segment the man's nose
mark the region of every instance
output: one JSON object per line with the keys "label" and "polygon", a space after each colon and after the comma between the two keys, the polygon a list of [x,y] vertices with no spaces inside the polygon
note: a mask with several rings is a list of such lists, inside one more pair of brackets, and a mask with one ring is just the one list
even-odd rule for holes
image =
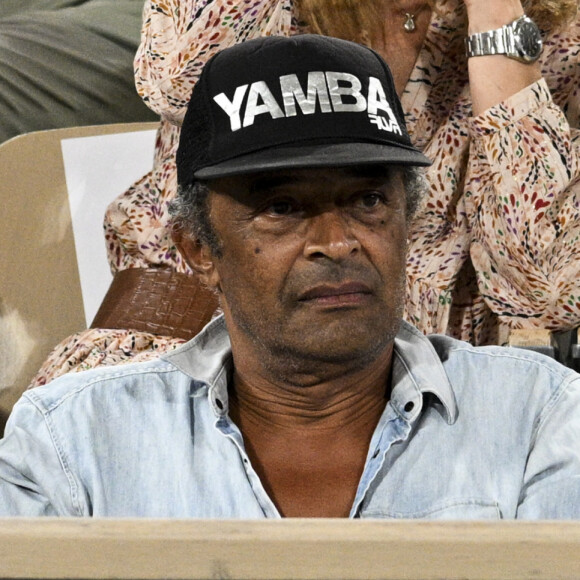
{"label": "man's nose", "polygon": [[311,216],[305,246],[305,256],[310,259],[315,258],[325,257],[332,260],[339,261],[348,257],[360,251],[360,244],[358,240],[354,235],[346,217],[337,209],[323,212],[312,217]]}

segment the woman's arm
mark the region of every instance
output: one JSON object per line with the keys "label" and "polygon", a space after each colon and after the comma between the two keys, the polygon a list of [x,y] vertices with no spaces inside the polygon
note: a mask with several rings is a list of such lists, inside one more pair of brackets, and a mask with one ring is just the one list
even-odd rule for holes
{"label": "woman's arm", "polygon": [[[502,55],[469,57],[468,64],[470,86],[473,108],[473,114],[477,116],[489,108],[504,101],[541,77],[540,68],[537,63],[528,64],[520,62]],[[468,34],[472,34],[497,29],[512,22],[524,14],[520,0],[464,0],[467,9],[468,19]]]}
{"label": "woman's arm", "polygon": [[576,22],[548,39],[542,65],[544,79],[472,119],[470,161],[466,190],[471,190],[476,201],[471,255],[478,277],[479,288],[491,308],[513,326],[528,324],[543,325],[553,329],[574,327],[580,324],[580,162],[580,132],[577,126],[580,108],[580,23]]}

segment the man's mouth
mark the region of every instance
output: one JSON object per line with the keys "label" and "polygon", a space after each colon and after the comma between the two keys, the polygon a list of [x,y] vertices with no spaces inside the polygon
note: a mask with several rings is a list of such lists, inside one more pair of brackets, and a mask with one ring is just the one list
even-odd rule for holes
{"label": "man's mouth", "polygon": [[300,295],[299,301],[326,306],[349,306],[361,304],[369,298],[372,293],[370,288],[365,284],[358,282],[347,282],[340,284],[320,284],[309,289]]}

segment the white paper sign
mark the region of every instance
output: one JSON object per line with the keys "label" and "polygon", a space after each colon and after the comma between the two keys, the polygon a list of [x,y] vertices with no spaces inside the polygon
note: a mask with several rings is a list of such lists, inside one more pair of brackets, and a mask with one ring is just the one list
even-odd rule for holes
{"label": "white paper sign", "polygon": [[144,175],[152,169],[156,130],[143,131],[67,139],[61,141],[66,179],[85,315],[88,327],[92,321],[111,282],[112,276],[108,265],[102,224],[107,205]]}

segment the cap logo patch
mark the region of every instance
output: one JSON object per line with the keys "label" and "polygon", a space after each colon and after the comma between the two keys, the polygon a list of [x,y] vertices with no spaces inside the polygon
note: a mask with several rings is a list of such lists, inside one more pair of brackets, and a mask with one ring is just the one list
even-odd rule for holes
{"label": "cap logo patch", "polygon": [[223,92],[213,97],[213,101],[229,116],[231,132],[253,125],[257,116],[267,114],[273,119],[315,114],[319,104],[319,111],[324,114],[340,113],[344,112],[367,113],[371,124],[376,125],[378,129],[401,135],[401,129],[387,99],[385,91],[379,79],[372,76],[368,77],[368,93],[363,95],[363,85],[358,77],[347,72],[317,71],[308,72],[306,94],[295,73],[278,77],[282,102],[278,102],[266,81],[258,81],[251,84],[240,85],[235,90],[231,99]]}

